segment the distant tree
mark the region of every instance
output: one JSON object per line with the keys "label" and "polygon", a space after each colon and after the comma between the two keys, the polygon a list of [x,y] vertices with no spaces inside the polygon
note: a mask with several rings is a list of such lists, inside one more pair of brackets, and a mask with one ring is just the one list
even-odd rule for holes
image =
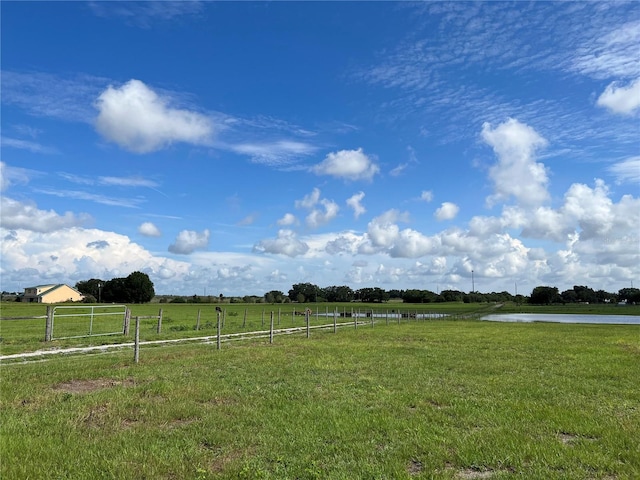
{"label": "distant tree", "polygon": [[460,291],[454,290],[444,290],[439,294],[444,298],[445,302],[459,302],[463,301],[464,293]]}
{"label": "distant tree", "polygon": [[640,303],[640,289],[636,288],[624,288],[619,290],[618,294],[618,298],[621,302],[625,300],[629,303],[636,303],[636,304]]}
{"label": "distant tree", "polygon": [[313,302],[317,299],[320,288],[314,284],[308,283],[301,283],[297,284],[294,284],[288,293],[289,298],[297,301],[301,303],[306,302]]}
{"label": "distant tree", "polygon": [[573,288],[569,290],[566,290],[561,293],[561,297],[563,302],[566,303],[574,303],[578,302],[578,296]]}
{"label": "distant tree", "polygon": [[561,301],[561,298],[557,287],[543,286],[538,286],[534,288],[530,297],[530,303],[535,304],[547,305]]}
{"label": "distant tree", "polygon": [[277,290],[274,290],[267,292],[264,297],[266,303],[282,303],[284,298],[284,293],[280,291]]}
{"label": "distant tree", "polygon": [[129,292],[129,302],[138,303],[148,303],[155,295],[154,286],[148,275],[141,272],[137,271],[131,273],[125,280],[125,284]]}
{"label": "distant tree", "polygon": [[102,290],[102,301],[109,303],[127,303],[131,301],[126,283],[126,279],[117,277],[110,280],[106,281]]}
{"label": "distant tree", "polygon": [[85,281],[80,281],[75,284],[75,288],[81,293],[86,296],[90,295],[97,299],[97,298],[101,297],[100,289],[104,286],[106,282],[100,279],[93,278]]}
{"label": "distant tree", "polygon": [[574,286],[573,289],[576,293],[579,302],[597,303],[597,296],[593,289],[586,286]]}

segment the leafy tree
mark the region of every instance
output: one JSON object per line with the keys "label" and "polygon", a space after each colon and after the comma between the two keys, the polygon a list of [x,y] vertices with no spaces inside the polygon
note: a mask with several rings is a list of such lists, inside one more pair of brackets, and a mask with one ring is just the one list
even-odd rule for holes
{"label": "leafy tree", "polygon": [[624,288],[619,290],[618,295],[619,300],[622,301],[626,300],[629,303],[636,303],[636,304],[640,303],[640,289],[636,288]]}
{"label": "leafy tree", "polygon": [[459,302],[463,301],[464,293],[460,291],[454,290],[444,290],[439,294],[444,298],[445,302]]}
{"label": "leafy tree", "polygon": [[578,302],[578,296],[574,289],[569,289],[571,290],[566,290],[561,293],[561,297],[563,302],[566,303],[574,303]]}
{"label": "leafy tree", "polygon": [[75,288],[81,293],[86,296],[90,295],[97,299],[101,297],[100,289],[104,286],[106,282],[100,279],[93,278],[85,281],[80,281],[75,284]]}
{"label": "leafy tree", "polygon": [[289,298],[297,301],[300,303],[317,301],[320,288],[314,284],[308,283],[301,283],[297,284],[294,284],[288,293]]}
{"label": "leafy tree", "polygon": [[543,286],[538,286],[534,288],[530,297],[530,303],[535,304],[548,305],[554,303],[556,303],[561,300],[558,289],[557,287]]}
{"label": "leafy tree", "polygon": [[113,278],[113,279],[106,281],[102,290],[102,300],[105,302],[127,303],[131,301],[126,283],[126,278]]}
{"label": "leafy tree", "polygon": [[280,291],[276,290],[274,290],[267,292],[264,296],[265,302],[268,303],[282,303],[284,298],[284,293]]}
{"label": "leafy tree", "polygon": [[154,286],[148,275],[141,272],[137,271],[131,273],[125,280],[125,284],[129,292],[129,301],[135,303],[148,303],[155,295]]}

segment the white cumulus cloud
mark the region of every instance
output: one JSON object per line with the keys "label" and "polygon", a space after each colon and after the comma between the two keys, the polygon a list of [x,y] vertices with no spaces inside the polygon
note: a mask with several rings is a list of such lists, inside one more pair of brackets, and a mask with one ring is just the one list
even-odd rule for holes
{"label": "white cumulus cloud", "polygon": [[327,199],[323,199],[319,202],[324,208],[324,210],[320,209],[314,209],[306,218],[306,223],[309,227],[314,228],[327,224],[336,217],[339,211],[339,205],[332,201]]}
{"label": "white cumulus cloud", "polygon": [[365,207],[361,204],[363,197],[364,199],[365,193],[361,191],[351,196],[346,201],[347,205],[352,208],[354,212],[354,216],[356,219],[361,215],[365,213],[366,211]]}
{"label": "white cumulus cloud", "polygon": [[283,229],[279,230],[277,238],[273,239],[267,239],[259,241],[254,247],[254,251],[265,253],[280,254],[292,257],[303,255],[309,250],[308,244],[298,239],[294,231]]}
{"label": "white cumulus cloud", "polygon": [[190,254],[196,250],[200,250],[206,248],[209,242],[210,236],[210,231],[206,228],[203,232],[199,232],[187,230],[184,230],[179,233],[174,242],[168,248],[170,252],[178,254]]}
{"label": "white cumulus cloud", "polygon": [[363,152],[362,148],[355,150],[343,150],[329,153],[322,162],[312,167],[312,171],[319,175],[328,175],[349,180],[371,180],[380,170],[370,157]]}
{"label": "white cumulus cloud", "polygon": [[1,224],[4,228],[11,229],[21,229],[44,233],[85,224],[90,220],[90,216],[86,214],[77,215],[71,212],[65,212],[62,216],[53,210],[42,210],[32,203],[25,203],[6,197],[2,197],[1,200],[2,207],[0,211]]}
{"label": "white cumulus cloud", "polygon": [[490,176],[494,183],[496,193],[488,199],[490,204],[513,197],[521,204],[533,206],[539,205],[548,199],[547,185],[548,181],[546,168],[543,164],[536,162],[536,152],[541,148],[547,145],[547,141],[536,132],[532,127],[511,118],[494,128],[488,123],[483,124],[482,137],[485,142],[492,147],[498,158],[498,162],[490,168]]}
{"label": "white cumulus cloud", "polygon": [[455,204],[450,202],[443,202],[440,208],[436,209],[435,216],[439,221],[448,220],[455,218],[459,211],[459,207]]}
{"label": "white cumulus cloud", "polygon": [[624,115],[630,115],[640,108],[640,78],[639,78],[625,86],[621,85],[617,82],[611,82],[597,100],[597,105],[606,108],[612,113]]}
{"label": "white cumulus cloud", "polygon": [[150,222],[145,222],[139,226],[138,231],[141,235],[149,237],[161,237],[161,232],[158,227],[154,224]]}
{"label": "white cumulus cloud", "polygon": [[99,112],[95,122],[96,128],[105,138],[128,150],[138,153],[148,153],[165,147],[175,142],[183,142],[198,145],[209,144],[213,133],[213,123],[210,118],[198,112],[172,107],[173,98],[159,95],[141,81],[133,79],[119,87],[110,86],[100,94],[95,104]]}
{"label": "white cumulus cloud", "polygon": [[282,218],[277,221],[277,224],[281,226],[286,226],[293,225],[297,223],[297,219],[294,215],[290,213],[286,213]]}

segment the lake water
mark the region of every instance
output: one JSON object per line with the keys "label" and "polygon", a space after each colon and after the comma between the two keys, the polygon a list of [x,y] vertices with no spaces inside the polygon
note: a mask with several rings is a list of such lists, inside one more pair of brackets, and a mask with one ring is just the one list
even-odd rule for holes
{"label": "lake water", "polygon": [[480,320],[506,322],[523,322],[527,323],[532,322],[571,323],[604,324],[613,324],[640,325],[640,316],[622,315],[595,315],[573,314],[522,314],[494,314],[483,316]]}

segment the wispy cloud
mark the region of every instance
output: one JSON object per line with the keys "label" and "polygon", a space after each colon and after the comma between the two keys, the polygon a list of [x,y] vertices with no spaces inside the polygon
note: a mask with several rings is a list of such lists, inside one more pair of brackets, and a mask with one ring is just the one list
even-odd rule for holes
{"label": "wispy cloud", "polygon": [[2,137],[0,141],[3,147],[9,147],[18,149],[27,150],[33,153],[47,154],[55,154],[59,153],[58,150],[52,147],[44,146],[36,142],[27,140],[16,139],[14,138]]}
{"label": "wispy cloud", "polygon": [[620,183],[628,182],[634,184],[640,184],[640,156],[626,159],[610,166],[608,170],[615,176],[617,181]]}
{"label": "wispy cloud", "polygon": [[106,17],[114,17],[121,18],[129,25],[144,28],[150,28],[155,25],[170,22],[174,22],[182,17],[195,16],[199,14],[203,8],[202,2],[191,0],[186,1],[166,1],[156,2],[152,1],[138,2],[114,2],[107,4],[100,2],[89,2],[88,4],[95,15]]}
{"label": "wispy cloud", "polygon": [[87,192],[72,190],[37,189],[34,189],[35,192],[42,194],[78,200],[83,200],[106,205],[123,207],[128,208],[140,208],[141,204],[146,202],[146,199],[140,198],[119,198],[106,196]]}
{"label": "wispy cloud", "polygon": [[[528,96],[525,91],[536,87],[532,83],[519,90],[486,88],[498,74],[506,82],[521,83],[527,73],[552,71],[568,77],[587,77],[591,79],[628,80],[640,77],[640,57],[636,54],[640,36],[640,21],[627,21],[640,13],[638,4],[621,2],[572,2],[556,3],[542,2],[522,3],[515,9],[505,2],[423,2],[404,7],[415,12],[408,36],[395,46],[378,53],[378,61],[353,71],[352,78],[388,90],[378,121],[395,125],[405,120],[419,121],[426,135],[445,145],[474,137],[484,121],[498,123],[509,117],[515,117],[537,127],[558,149],[570,147],[578,158],[585,152],[577,143],[586,139],[622,143],[637,142],[637,127],[629,123],[615,122],[580,105],[539,95]],[[391,173],[396,174],[402,172],[402,165]]]}
{"label": "wispy cloud", "polygon": [[58,172],[59,176],[64,179],[75,184],[86,185],[114,186],[129,187],[143,187],[154,188],[159,186],[158,182],[137,176],[129,177],[100,176],[96,177],[84,176],[65,172]]}
{"label": "wispy cloud", "polygon": [[23,109],[31,115],[42,117],[51,117],[69,121],[78,121],[88,123],[92,123],[95,116],[95,111],[92,105],[94,100],[110,81],[108,79],[87,75],[76,75],[64,77],[42,72],[17,72],[3,70],[2,75],[2,103],[13,105]]}
{"label": "wispy cloud", "polygon": [[249,156],[253,162],[273,166],[283,166],[292,164],[301,158],[309,155],[317,151],[317,147],[309,143],[291,140],[280,140],[272,142],[258,143],[249,142],[233,144],[226,144],[222,146],[236,153]]}

